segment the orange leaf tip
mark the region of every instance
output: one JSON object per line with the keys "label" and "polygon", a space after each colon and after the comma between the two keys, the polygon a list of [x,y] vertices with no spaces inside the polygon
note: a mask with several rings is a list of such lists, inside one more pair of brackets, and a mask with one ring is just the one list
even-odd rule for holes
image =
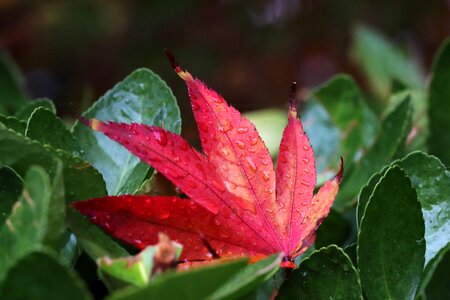
{"label": "orange leaf tip", "polygon": [[344,169],[344,160],[342,156],[340,158],[340,169],[339,171],[334,178],[338,183],[339,185],[341,182],[343,177]]}
{"label": "orange leaf tip", "polygon": [[81,122],[95,131],[98,131],[102,122],[100,120],[94,119],[89,120],[84,117],[80,116],[82,117],[79,117],[79,121]]}
{"label": "orange leaf tip", "polygon": [[102,122],[96,119],[91,119],[89,122],[89,127],[90,127],[95,131],[99,131],[100,127],[102,123]]}
{"label": "orange leaf tip", "polygon": [[289,112],[290,116],[297,118],[297,102],[296,98],[297,92],[297,84],[294,80],[291,85],[290,101]]}
{"label": "orange leaf tip", "polygon": [[166,48],[165,47],[164,51],[168,59],[176,73],[184,80],[185,80],[193,79],[192,76],[189,72],[185,71],[182,70],[181,66],[177,63],[175,58],[173,54]]}

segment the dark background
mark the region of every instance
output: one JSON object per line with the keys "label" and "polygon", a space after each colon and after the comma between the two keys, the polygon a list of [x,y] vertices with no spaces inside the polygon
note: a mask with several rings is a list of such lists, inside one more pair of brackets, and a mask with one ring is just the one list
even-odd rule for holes
{"label": "dark background", "polygon": [[450,35],[450,1],[366,0],[362,1],[312,0],[292,0],[240,1],[236,0],[114,1],[105,0],[43,1],[0,0],[0,44],[13,58],[25,74],[29,94],[33,97],[48,97],[55,101],[60,116],[74,119],[92,102],[137,67],[148,67],[161,76],[173,90],[182,110],[185,135],[193,126],[187,95],[183,83],[173,72],[163,53],[163,48],[170,48],[183,67],[209,84],[240,110],[246,111],[274,106],[285,108],[291,81],[296,80],[301,88],[306,90],[329,79],[331,75],[340,72],[351,73],[364,88],[364,77],[349,56],[352,30],[356,24],[366,24],[378,30],[412,54],[428,71],[435,52],[446,36]]}

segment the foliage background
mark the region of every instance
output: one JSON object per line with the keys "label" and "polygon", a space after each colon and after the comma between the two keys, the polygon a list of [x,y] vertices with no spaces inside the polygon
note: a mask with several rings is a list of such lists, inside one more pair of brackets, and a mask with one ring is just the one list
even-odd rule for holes
{"label": "foliage background", "polygon": [[362,87],[368,87],[361,71],[349,55],[354,25],[362,22],[379,30],[410,53],[423,69],[429,70],[432,58],[444,38],[450,34],[450,3],[444,0],[421,1],[353,0],[343,2],[334,0],[260,0],[242,1],[232,0],[116,1],[94,0],[59,1],[36,1],[2,0],[0,4],[0,46],[7,50],[25,74],[28,91],[32,97],[48,97],[54,101],[60,116],[75,118],[96,99],[133,70],[140,67],[149,67],[163,78],[173,90],[179,101],[183,118],[183,136],[195,141],[196,132],[183,84],[173,73],[164,57],[162,49],[166,47],[172,50],[183,65],[218,91],[241,111],[265,108],[272,106],[286,108],[289,83],[295,79],[305,91],[323,82],[337,72],[351,73]]}

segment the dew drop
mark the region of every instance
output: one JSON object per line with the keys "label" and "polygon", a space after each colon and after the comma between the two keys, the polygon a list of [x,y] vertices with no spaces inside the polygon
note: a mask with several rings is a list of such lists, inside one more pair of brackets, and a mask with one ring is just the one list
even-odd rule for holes
{"label": "dew drop", "polygon": [[237,133],[242,134],[246,133],[248,132],[248,128],[246,127],[241,127],[237,128]]}
{"label": "dew drop", "polygon": [[258,139],[255,137],[256,138],[252,138],[250,141],[251,146],[252,145],[256,145],[258,143]]}
{"label": "dew drop", "polygon": [[306,168],[302,170],[304,171],[304,172],[308,174],[310,173],[310,170]]}
{"label": "dew drop", "polygon": [[251,157],[247,157],[247,160],[250,170],[255,173],[257,170],[257,169],[256,165]]}
{"label": "dew drop", "polygon": [[193,95],[191,95],[192,102],[191,103],[191,104],[193,111],[197,111],[201,109],[200,108],[199,104],[194,100],[196,100],[196,96],[195,99]]}
{"label": "dew drop", "polygon": [[310,186],[310,184],[304,180],[301,180],[300,183],[306,186]]}
{"label": "dew drop", "polygon": [[303,200],[305,201],[302,201],[301,205],[303,206],[307,206],[309,203],[309,201],[307,200]]}
{"label": "dew drop", "polygon": [[269,165],[269,162],[271,162],[267,159],[262,159],[262,161],[261,161],[263,165]]}
{"label": "dew drop", "polygon": [[309,146],[305,145],[303,145],[303,150],[308,151],[310,149]]}
{"label": "dew drop", "polygon": [[232,191],[230,190],[235,190],[237,187],[238,186],[234,183],[229,181],[224,181],[224,184],[227,189],[227,190]]}
{"label": "dew drop", "polygon": [[232,127],[230,120],[225,120],[221,125],[221,131],[226,132],[227,132],[233,129],[233,125]]}
{"label": "dew drop", "polygon": [[223,102],[223,101],[222,97],[218,96],[211,96],[213,101],[214,102],[218,104],[224,103]]}
{"label": "dew drop", "polygon": [[264,191],[269,194],[273,194],[273,189],[271,188],[265,188],[265,190]]}
{"label": "dew drop", "polygon": [[221,151],[224,156],[228,156],[229,155],[229,151],[225,148],[222,148]]}
{"label": "dew drop", "polygon": [[236,141],[237,146],[241,149],[245,149],[245,143],[241,141],[237,140],[239,141]]}
{"label": "dew drop", "polygon": [[223,231],[220,233],[220,237],[224,239],[226,239],[230,238],[231,235],[230,234],[228,231]]}
{"label": "dew drop", "polygon": [[220,226],[221,224],[220,220],[216,219],[215,218],[214,223],[216,226]]}
{"label": "dew drop", "polygon": [[269,181],[270,177],[269,173],[268,171],[264,171],[262,175],[263,180],[265,181]]}
{"label": "dew drop", "polygon": [[306,164],[308,164],[310,160],[307,158],[303,158],[303,162]]}
{"label": "dew drop", "polygon": [[170,217],[170,213],[167,211],[162,211],[159,215],[158,217],[161,219],[168,219]]}
{"label": "dew drop", "polygon": [[143,243],[142,240],[137,239],[132,242],[136,245],[136,247],[140,248],[143,247]]}
{"label": "dew drop", "polygon": [[166,146],[168,141],[168,140],[166,132],[158,130],[154,131],[153,130],[153,135],[157,142],[162,146]]}

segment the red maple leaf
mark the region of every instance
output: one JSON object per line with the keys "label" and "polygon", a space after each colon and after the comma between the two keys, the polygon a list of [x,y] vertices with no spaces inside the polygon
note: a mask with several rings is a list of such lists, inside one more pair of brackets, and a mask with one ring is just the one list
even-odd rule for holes
{"label": "red maple leaf", "polygon": [[338,191],[343,171],[343,165],[334,179],[326,182],[313,197],[316,175],[313,150],[298,118],[294,92],[291,98],[288,120],[280,146],[276,173],[269,153],[253,124],[232,107],[219,95],[179,66],[169,54],[174,70],[186,82],[203,149],[203,154],[191,147],[181,136],[155,126],[106,122],[93,119],[87,123],[94,130],[99,131],[120,144],[168,178],[187,195],[189,199],[165,196],[111,196],[74,203],[74,207],[113,236],[140,249],[158,242],[158,232],[164,232],[174,240],[184,245],[182,259],[189,261],[208,260],[214,256],[267,255],[277,252],[283,252],[285,256],[283,266],[292,267],[294,258],[306,250],[314,241],[317,228],[328,213]]}

